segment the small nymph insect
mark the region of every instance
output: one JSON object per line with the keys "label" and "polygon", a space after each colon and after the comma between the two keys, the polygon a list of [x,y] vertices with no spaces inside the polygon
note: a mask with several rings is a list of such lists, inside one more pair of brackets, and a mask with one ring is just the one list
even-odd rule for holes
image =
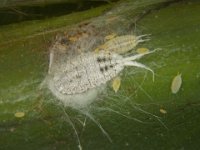
{"label": "small nymph insect", "polygon": [[177,73],[179,74],[177,75],[173,78],[173,80],[171,84],[171,91],[174,95],[175,94],[180,90],[182,82],[182,79],[181,74]]}
{"label": "small nymph insect", "polygon": [[116,93],[117,93],[120,87],[121,83],[121,78],[119,77],[117,77],[113,79],[112,83],[112,87],[115,92]]}
{"label": "small nymph insect", "polygon": [[[118,36],[109,40],[102,45],[97,49],[101,50],[105,50],[110,52],[114,52],[120,54],[125,53],[131,50],[137,46],[137,44],[150,40],[148,37],[150,35],[143,35],[139,36],[131,35],[121,35],[123,36]],[[146,37],[148,38],[145,39],[141,39],[145,37]]]}

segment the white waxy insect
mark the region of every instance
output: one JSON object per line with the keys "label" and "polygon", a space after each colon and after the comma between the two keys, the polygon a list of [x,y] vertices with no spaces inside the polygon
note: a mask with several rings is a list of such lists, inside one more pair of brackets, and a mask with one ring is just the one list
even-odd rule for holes
{"label": "white waxy insect", "polygon": [[[75,96],[79,95],[79,99],[77,103],[78,104],[83,102],[82,98],[82,94],[88,94],[88,91],[90,91],[104,85],[109,81],[114,78],[127,66],[133,66],[143,68],[152,72],[154,77],[154,72],[148,67],[142,64],[135,61],[136,60],[147,54],[153,53],[155,51],[152,51],[141,54],[138,54],[131,56],[125,58],[118,54],[114,53],[109,53],[101,52],[99,53],[91,52],[76,56],[74,58],[70,59],[64,64],[60,65],[60,70],[50,74],[50,78],[48,84],[48,86],[52,93],[60,99],[65,100],[65,96],[71,96],[71,98],[75,97]],[[89,94],[91,97],[91,92]],[[66,105],[71,105],[70,103]]]}
{"label": "white waxy insect", "polygon": [[144,65],[132,60],[138,59],[144,55],[151,53],[152,52],[148,52],[148,53],[139,54],[125,58],[122,57],[122,56],[115,53],[105,54],[107,53],[98,53],[100,54],[92,53],[88,53],[80,55],[74,58],[68,63],[65,66],[62,70],[62,72],[56,73],[53,79],[55,87],[60,93],[70,95],[83,93],[90,89],[94,88],[101,85],[101,84],[105,84],[109,81],[115,77],[123,70],[125,66],[134,66],[147,69],[153,73],[153,71],[149,68]]}
{"label": "white waxy insect", "polygon": [[[108,51],[110,52],[114,52],[120,54],[125,53],[131,50],[136,47],[138,43],[144,42],[149,40],[148,35],[134,36],[136,35],[125,35],[121,36],[118,36],[106,42],[102,45],[101,45],[99,49],[102,50]],[[146,39],[142,39],[142,38],[146,37],[147,37]]]}
{"label": "white waxy insect", "polygon": [[174,95],[175,94],[179,91],[182,84],[182,79],[181,74],[179,74],[173,78],[171,86],[171,91]]}
{"label": "white waxy insect", "polygon": [[112,83],[112,87],[115,92],[116,93],[117,93],[120,87],[121,83],[121,78],[119,77],[117,77],[113,79]]}

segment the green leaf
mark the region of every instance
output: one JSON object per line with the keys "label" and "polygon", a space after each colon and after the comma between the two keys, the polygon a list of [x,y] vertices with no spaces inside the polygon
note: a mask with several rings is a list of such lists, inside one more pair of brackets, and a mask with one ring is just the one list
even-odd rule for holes
{"label": "green leaf", "polygon": [[[199,109],[200,85],[200,42],[197,41],[200,39],[200,3],[197,1],[186,2],[182,1],[178,2],[159,0],[142,0],[120,2],[113,6],[112,15],[113,19],[118,16],[119,20],[111,22],[111,26],[106,26],[103,19],[96,17],[112,6],[110,5],[82,12],[40,21],[32,21],[4,26],[0,27],[0,121],[0,149],[78,149],[78,145],[77,138],[67,116],[64,111],[68,114],[77,131],[83,149],[184,149],[198,149],[200,141],[199,137],[200,125]],[[153,53],[146,56],[138,61],[150,67],[156,74],[154,83],[150,73],[138,68],[127,68],[122,75],[121,87],[117,93],[108,88],[107,95],[103,97],[103,101],[94,102],[91,106],[90,112],[94,117],[94,119],[100,123],[110,136],[113,142],[111,143],[97,126],[91,119],[86,117],[86,126],[80,123],[85,121],[85,116],[75,110],[68,108],[64,109],[62,105],[47,91],[38,88],[46,76],[48,68],[48,51],[50,43],[57,33],[69,31],[78,23],[93,17],[90,21],[97,21],[102,29],[108,32],[113,31],[119,32],[122,34],[151,34],[151,40],[147,42],[138,44],[137,48],[160,49]],[[182,79],[182,84],[178,92],[174,95],[171,91],[172,80],[180,72]],[[20,118],[15,117],[16,112],[23,112],[24,116]],[[159,109],[164,109],[167,113],[161,113]]]}

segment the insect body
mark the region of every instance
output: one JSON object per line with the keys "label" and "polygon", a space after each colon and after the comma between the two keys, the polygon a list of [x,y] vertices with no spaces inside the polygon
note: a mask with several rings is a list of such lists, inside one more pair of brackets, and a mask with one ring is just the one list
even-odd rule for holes
{"label": "insect body", "polygon": [[106,51],[118,53],[118,54],[125,53],[131,50],[137,46],[137,44],[142,42],[150,40],[148,38],[146,39],[141,39],[144,37],[148,37],[148,35],[134,36],[136,35],[124,35],[122,36],[118,36],[106,42],[98,48],[101,50],[105,50]]}
{"label": "insect body", "polygon": [[115,77],[123,70],[125,66],[134,66],[146,69],[152,72],[153,74],[153,71],[149,68],[142,64],[135,61],[134,60],[138,59],[145,55],[153,52],[153,51],[145,53],[135,55],[128,57],[124,58],[120,55],[115,53],[95,53],[93,52],[87,53],[77,56],[70,60],[60,68],[60,72],[56,72],[53,77],[51,81],[51,82],[56,90],[60,93],[65,95],[69,95],[80,94],[106,83]]}

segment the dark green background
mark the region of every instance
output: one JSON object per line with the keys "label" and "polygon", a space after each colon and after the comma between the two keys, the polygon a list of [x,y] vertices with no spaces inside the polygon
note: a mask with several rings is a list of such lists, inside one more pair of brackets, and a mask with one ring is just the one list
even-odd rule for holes
{"label": "dark green background", "polygon": [[[147,76],[145,79],[145,70],[130,76],[122,76],[122,83],[120,91],[115,95],[113,91],[109,89],[109,96],[104,98],[104,101],[93,104],[93,114],[109,134],[113,141],[112,143],[104,136],[99,128],[88,118],[84,129],[77,119],[84,121],[84,116],[77,112],[66,107],[66,110],[77,129],[84,150],[85,149],[134,149],[171,150],[175,149],[182,150],[194,150],[199,149],[200,143],[200,81],[200,2],[196,1],[183,1],[167,3],[163,0],[135,0],[132,1],[135,11],[126,14],[132,13],[140,17],[137,22],[137,28],[144,33],[151,33],[151,41],[139,45],[138,47],[146,47],[150,49],[160,48],[163,49],[145,57],[139,61],[149,66],[155,71],[156,75],[155,82],[152,82],[151,74],[146,72]],[[76,12],[66,15],[40,20],[35,20],[0,26],[0,149],[5,150],[24,149],[39,149],[43,150],[60,149],[77,149],[77,141],[73,129],[66,120],[66,116],[51,94],[46,91],[39,90],[38,87],[46,75],[48,67],[48,47],[58,31],[64,31],[69,29],[71,25],[78,23],[83,20],[98,16],[111,8],[123,4],[124,1],[117,3],[112,3],[81,12]],[[182,74],[183,83],[179,92],[175,95],[171,93],[170,88],[172,80],[178,72]],[[15,118],[14,113],[19,111],[25,112],[25,117],[21,118]],[[115,110],[129,117],[129,119],[111,111],[105,111],[110,109]],[[167,114],[160,113],[160,108],[164,108],[167,112]],[[135,121],[130,117],[140,119],[143,123]],[[128,97],[133,93],[132,97]],[[105,108],[101,110],[97,108]]]}

